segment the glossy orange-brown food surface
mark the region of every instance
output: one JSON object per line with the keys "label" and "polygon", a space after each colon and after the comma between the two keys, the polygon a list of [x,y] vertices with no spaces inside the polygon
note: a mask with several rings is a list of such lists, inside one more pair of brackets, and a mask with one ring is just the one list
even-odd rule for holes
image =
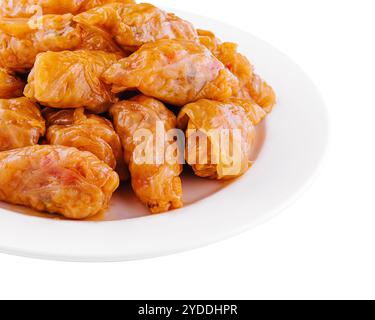
{"label": "glossy orange-brown food surface", "polygon": [[79,50],[79,51],[48,52],[38,55],[37,59],[28,79],[28,83],[24,92],[25,96],[34,99],[43,105],[55,108],[79,108],[83,107],[95,113],[104,113],[109,107],[109,106],[117,101],[116,96],[111,92],[110,87],[101,80],[102,73],[110,66],[117,61],[119,57],[115,54],[98,51]]}
{"label": "glossy orange-brown food surface", "polygon": [[276,96],[274,90],[258,75],[254,73],[254,67],[245,56],[238,52],[238,44],[228,42],[222,43],[220,39],[216,38],[215,34],[209,31],[203,30],[198,30],[198,32],[201,44],[208,48],[238,79],[238,84],[232,96],[243,99],[251,99],[253,100],[268,112],[270,112],[276,103]]}
{"label": "glossy orange-brown food surface", "polygon": [[84,0],[82,5],[81,6],[79,11],[82,12],[83,12],[87,11],[96,7],[102,6],[108,4],[114,3],[127,4],[135,4],[136,1],[134,0]]}
{"label": "glossy orange-brown food surface", "polygon": [[21,97],[23,94],[23,90],[25,85],[24,81],[21,80],[11,73],[4,69],[0,68],[0,99],[7,99]]}
{"label": "glossy orange-brown food surface", "polygon": [[76,14],[90,9],[101,5],[113,2],[132,3],[135,1],[133,0],[2,0],[0,10],[0,16],[7,17],[30,17],[36,14],[42,13],[45,14],[60,14],[71,13]]}
{"label": "glossy orange-brown food surface", "polygon": [[[222,41],[211,31],[197,29],[188,21],[148,3],[137,4],[134,0],[0,0],[0,200],[75,219],[89,218],[107,209],[112,195],[121,181],[130,178],[135,195],[155,214],[183,207],[183,196],[181,175],[184,163],[190,165],[197,176],[210,179],[227,180],[241,176],[250,168],[257,152],[261,126],[257,127],[276,104],[276,95],[272,87],[255,72],[255,68],[247,57],[241,54],[237,44]],[[123,192],[115,195],[128,200]],[[189,203],[188,193],[184,199]]]}
{"label": "glossy orange-brown food surface", "polygon": [[[178,117],[178,127],[182,129],[186,130],[186,146],[187,162],[193,167],[194,173],[200,177],[223,180],[232,179],[245,173],[251,166],[250,157],[255,141],[255,128],[253,120],[259,123],[260,119],[259,110],[253,109],[258,107],[255,103],[253,106],[234,102],[220,102],[202,99],[194,103],[186,105],[181,111]],[[224,140],[222,135],[225,131],[228,136],[227,140]],[[201,143],[205,138],[207,143]],[[238,130],[236,135],[234,130]]]}
{"label": "glossy orange-brown food surface", "polygon": [[45,122],[38,106],[27,98],[21,97],[23,98],[7,99],[0,99],[0,151],[3,151],[30,146],[37,144],[41,136],[43,136],[45,132]]}
{"label": "glossy orange-brown food surface", "polygon": [[162,39],[176,39],[197,41],[198,37],[197,33],[192,24],[180,18],[175,15],[164,11],[150,4],[145,3],[139,4],[128,5],[121,3],[114,3],[98,7],[80,14],[75,17],[75,21],[80,23],[99,27],[104,29],[113,35],[117,43],[127,50],[134,51],[144,44]]}
{"label": "glossy orange-brown food surface", "polygon": [[262,107],[269,113],[271,112],[276,103],[276,95],[274,89],[258,75],[254,74],[253,80],[245,86],[245,95],[239,95],[240,98],[246,98],[248,92],[253,100]]}
{"label": "glossy orange-brown food surface", "polygon": [[115,43],[110,34],[101,29],[97,27],[77,24],[76,26],[80,31],[81,37],[81,41],[80,45],[75,50],[95,50],[102,51],[110,53],[115,53],[123,57],[127,56],[126,55],[119,46]]}
{"label": "glossy orange-brown food surface", "polygon": [[115,131],[111,122],[103,117],[85,113],[83,108],[72,110],[65,110],[47,109],[43,111],[43,116],[47,119],[48,128],[46,136],[48,143],[52,145],[61,145],[70,147],[74,147],[82,151],[88,151],[92,153],[118,172],[122,180],[128,179],[128,173],[123,158],[123,154],[121,142],[119,137]]}
{"label": "glossy orange-brown food surface", "polygon": [[249,99],[229,98],[226,102],[237,106],[242,108],[245,112],[247,117],[252,123],[255,127],[259,124],[266,118],[267,114],[266,110],[253,101]]}
{"label": "glossy orange-brown food surface", "polygon": [[[173,113],[166,108],[164,104],[152,98],[144,96],[138,96],[130,100],[119,102],[110,109],[110,113],[113,118],[115,127],[122,141],[125,161],[129,164],[129,167],[133,189],[139,199],[149,208],[152,213],[159,213],[178,208],[183,207],[182,196],[182,188],[180,176],[183,167],[177,163],[172,163],[163,155],[163,159],[160,164],[156,164],[156,161],[149,163],[139,163],[135,151],[137,147],[137,143],[134,139],[135,135],[142,130],[147,130],[154,135],[151,141],[154,145],[156,138],[156,130],[157,122],[161,123],[165,131],[176,128],[176,118]],[[166,147],[164,152],[172,142],[165,140]]]}
{"label": "glossy orange-brown food surface", "polygon": [[79,46],[81,42],[80,31],[72,25],[72,15],[62,15],[64,16],[54,15],[48,15],[44,16],[38,21],[34,21],[35,25],[30,25],[30,19],[0,19],[0,65],[5,68],[17,71],[26,71],[32,68],[35,58],[38,53],[50,50],[52,51],[71,50]]}
{"label": "glossy orange-brown food surface", "polygon": [[108,84],[112,84],[114,93],[133,88],[136,88],[146,95],[154,97],[164,102],[179,106],[204,98],[219,100],[224,100],[232,96],[234,87],[237,83],[235,78],[213,54],[203,46],[192,41],[172,40],[161,40],[144,45],[137,51],[128,57],[119,61],[112,66],[104,73],[103,78]]}
{"label": "glossy orange-brown food surface", "polygon": [[42,52],[51,51],[77,50],[82,49],[121,53],[121,49],[116,45],[111,36],[101,29],[82,25],[75,23],[71,14],[64,15],[46,15],[36,20],[22,19],[10,19],[0,18],[0,67],[19,72],[27,72],[33,67],[37,55]]}
{"label": "glossy orange-brown food surface", "polygon": [[110,198],[119,185],[119,177],[112,169],[89,152],[83,152],[73,148],[46,145],[29,147],[4,152],[0,152],[0,200],[13,204],[27,206],[36,210],[59,214],[71,219],[84,219],[95,215],[108,208]]}

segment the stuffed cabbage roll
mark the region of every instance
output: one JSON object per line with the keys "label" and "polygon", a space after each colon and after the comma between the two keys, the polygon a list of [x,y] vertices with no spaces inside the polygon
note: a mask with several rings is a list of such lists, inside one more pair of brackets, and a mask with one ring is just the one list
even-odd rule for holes
{"label": "stuffed cabbage roll", "polygon": [[244,174],[252,165],[250,157],[255,143],[255,125],[262,121],[265,115],[265,111],[256,104],[252,104],[248,101],[238,100],[223,102],[208,100],[203,99],[185,106],[181,111],[178,117],[178,127],[186,131],[186,152],[188,165],[191,165],[195,173],[199,177],[222,180],[226,180],[235,178]]}
{"label": "stuffed cabbage roll", "polygon": [[107,165],[89,152],[83,152],[73,148],[58,146],[39,145],[10,151],[0,152],[0,200],[13,204],[26,206],[39,211],[60,214],[69,219],[84,219],[100,213],[107,209],[112,195],[119,185],[118,175]]}
{"label": "stuffed cabbage roll", "polygon": [[[165,131],[176,128],[176,118],[173,113],[166,108],[162,103],[154,99],[144,96],[138,96],[127,101],[122,101],[111,107],[110,112],[113,118],[115,128],[121,138],[124,150],[124,158],[129,167],[133,189],[139,199],[149,208],[152,213],[160,213],[179,208],[183,206],[182,197],[182,188],[180,176],[183,167],[176,161],[174,164],[168,157],[168,148],[173,142],[163,135],[164,153],[161,155],[163,159],[160,162],[156,161],[157,145],[156,141],[157,137],[156,131],[158,123],[161,124]],[[137,133],[141,133],[145,130],[151,134],[151,140],[147,140],[150,145],[146,148],[154,151],[150,153],[152,157],[151,161],[139,161],[140,153],[136,152],[138,143],[135,138]]]}
{"label": "stuffed cabbage roll", "polygon": [[242,99],[252,99],[269,113],[276,103],[276,96],[274,90],[254,72],[254,67],[247,58],[238,52],[238,44],[228,42],[222,43],[212,32],[204,30],[198,30],[201,44],[207,47],[238,79],[238,84],[236,89],[233,93],[233,96]]}
{"label": "stuffed cabbage roll", "polygon": [[45,122],[37,105],[25,97],[12,99],[0,99],[0,151],[3,151],[30,146],[37,144],[39,140],[45,133]]}
{"label": "stuffed cabbage roll", "polygon": [[95,26],[102,28],[114,36],[115,41],[119,44],[126,50],[131,51],[135,51],[144,44],[158,40],[163,39],[198,40],[198,35],[192,24],[180,18],[173,14],[164,12],[164,11],[150,4],[145,3],[132,5],[128,5],[121,3],[112,3],[101,7],[97,7],[91,10],[82,13],[75,17],[75,21],[84,24]]}
{"label": "stuffed cabbage roll", "polygon": [[109,106],[117,101],[116,97],[111,91],[109,86],[101,81],[100,77],[107,68],[118,60],[118,55],[99,51],[94,51],[80,50],[78,51],[48,52],[38,55],[36,62],[28,78],[28,83],[24,92],[25,96],[34,99],[43,105],[55,108],[77,108],[84,107],[88,110],[94,113],[104,113],[109,107]]}
{"label": "stuffed cabbage roll", "polygon": [[144,94],[150,96],[154,97],[164,102],[178,106],[182,106],[186,104],[202,98],[220,100],[225,100],[231,97],[233,93],[233,89],[237,84],[237,80],[211,52],[203,46],[194,42],[189,41],[171,40],[161,40],[144,45],[137,51],[128,57],[121,60],[114,64],[104,73],[103,78],[107,83],[113,85],[112,91],[119,92],[133,88],[136,88]]}
{"label": "stuffed cabbage roll", "polygon": [[121,179],[126,180],[129,176],[124,162],[121,142],[110,121],[100,116],[85,113],[83,107],[75,110],[63,110],[49,109],[43,110],[43,115],[47,121],[48,127],[46,136],[48,144],[74,147],[82,151],[88,151],[97,156],[97,157],[119,173]]}
{"label": "stuffed cabbage roll", "polygon": [[23,19],[0,19],[0,66],[12,71],[23,72],[27,72],[33,67],[37,54],[48,51],[58,51],[83,49],[88,50],[99,50],[108,52],[121,54],[122,50],[115,44],[110,35],[98,28],[78,24],[74,22],[72,14],[64,15],[46,15],[35,20]]}

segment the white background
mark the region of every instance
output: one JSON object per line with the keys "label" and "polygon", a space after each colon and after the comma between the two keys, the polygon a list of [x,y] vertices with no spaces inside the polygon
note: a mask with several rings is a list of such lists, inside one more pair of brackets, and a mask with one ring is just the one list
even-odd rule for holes
{"label": "white background", "polygon": [[375,298],[375,187],[374,180],[375,156],[373,139],[375,135],[375,80],[375,5],[373,0],[317,0],[313,1],[287,0],[233,0],[229,1],[213,0],[152,0],[154,4],[163,5],[197,13],[240,27],[269,42],[288,55],[304,68],[318,86],[328,106],[332,121],[332,141],[327,160],[320,176],[311,189],[296,203],[270,222],[233,239],[203,249],[168,257],[136,262],[108,264],[85,264],[50,262],[0,255],[0,298],[65,299],[240,299]]}

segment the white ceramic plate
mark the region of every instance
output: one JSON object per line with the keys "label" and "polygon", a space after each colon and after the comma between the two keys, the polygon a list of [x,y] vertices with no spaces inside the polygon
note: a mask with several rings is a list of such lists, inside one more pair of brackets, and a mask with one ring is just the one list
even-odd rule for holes
{"label": "white ceramic plate", "polygon": [[147,216],[147,211],[134,198],[128,187],[116,195],[105,221],[93,221],[77,222],[37,217],[29,210],[0,203],[0,251],[18,255],[41,258],[74,261],[119,261],[161,256],[199,247],[236,235],[263,222],[282,210],[302,192],[316,174],[326,149],[328,137],[328,118],[324,104],[314,85],[299,67],[275,48],[247,33],[224,24],[191,14],[178,12],[171,10],[194,23],[197,27],[212,30],[222,39],[239,43],[241,51],[248,56],[255,65],[257,72],[273,86],[278,96],[278,105],[269,117],[265,126],[260,132],[266,132],[266,137],[261,147],[256,164],[245,176],[229,184],[208,181],[192,177],[188,174],[184,182],[186,207],[180,210],[159,216]]}

